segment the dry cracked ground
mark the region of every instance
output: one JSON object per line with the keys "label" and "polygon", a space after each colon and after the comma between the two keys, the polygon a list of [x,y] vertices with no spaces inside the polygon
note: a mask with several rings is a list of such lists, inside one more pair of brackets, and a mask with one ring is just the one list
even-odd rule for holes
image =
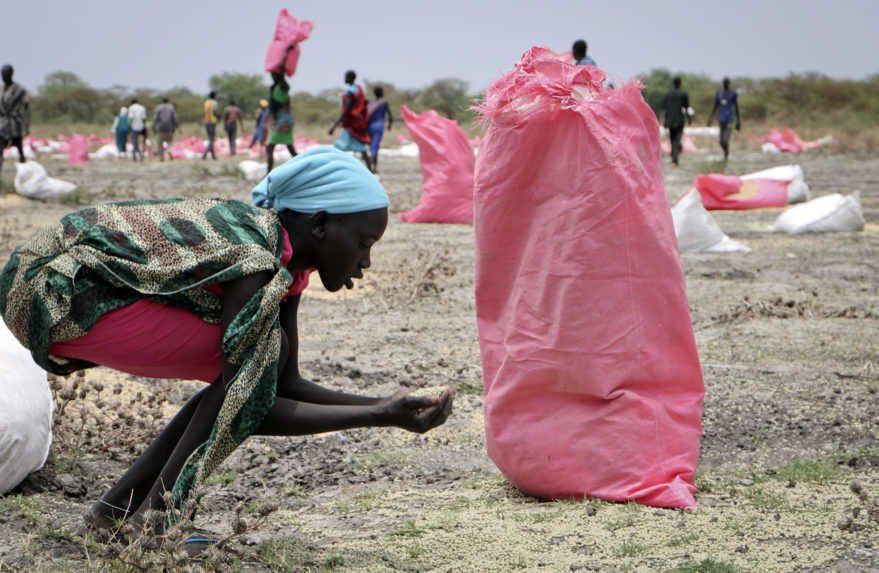
{"label": "dry cracked ground", "polygon": [[[384,159],[381,174],[392,198],[393,214],[387,233],[374,250],[373,267],[355,290],[330,295],[316,282],[306,292],[300,313],[302,371],[325,385],[363,393],[388,394],[402,386],[431,392],[453,383],[459,392],[448,424],[423,436],[392,429],[366,429],[293,439],[250,439],[215,475],[195,524],[228,539],[220,552],[184,561],[172,539],[162,547],[105,545],[80,533],[83,514],[199,384],[192,382],[134,379],[99,367],[78,378],[56,380],[61,412],[48,465],[0,502],[0,571],[113,571],[209,569],[257,571],[756,571],[879,571],[879,160],[825,151],[793,158],[743,154],[730,161],[728,173],[745,173],[790,160],[800,161],[814,195],[860,190],[867,227],[864,232],[784,237],[767,232],[779,210],[715,214],[727,234],[753,248],[750,254],[684,254],[689,300],[706,386],[701,463],[697,478],[699,510],[687,512],[599,502],[543,501],[520,495],[498,472],[484,452],[481,373],[473,293],[473,232],[470,226],[405,224],[394,215],[416,205],[422,189],[417,159]],[[250,185],[236,175],[234,159],[132,165],[124,161],[95,161],[81,169],[46,160],[50,174],[78,183],[80,204],[110,200],[178,196],[220,196],[247,199]],[[35,229],[80,206],[34,202],[9,194],[0,196],[0,260]],[[704,156],[686,157],[681,169],[665,168],[666,191],[671,203],[684,193],[697,172],[715,169]],[[8,164],[2,181],[12,181]]]}

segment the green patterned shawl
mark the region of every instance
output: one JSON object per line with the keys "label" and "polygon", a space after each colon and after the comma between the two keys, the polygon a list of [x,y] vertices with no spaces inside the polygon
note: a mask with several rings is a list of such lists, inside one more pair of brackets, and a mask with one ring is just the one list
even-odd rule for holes
{"label": "green patterned shawl", "polygon": [[67,374],[94,364],[49,355],[50,344],[83,336],[104,313],[144,298],[185,309],[212,323],[221,322],[222,297],[202,287],[268,270],[274,277],[249,300],[222,335],[222,350],[227,360],[239,367],[238,374],[230,383],[209,440],[190,457],[173,489],[175,505],[181,507],[200,484],[242,442],[258,429],[275,400],[280,340],[279,306],[293,279],[280,263],[283,245],[281,227],[276,213],[237,201],[192,199],[116,202],[66,215],[57,226],[42,230],[14,250],[0,277],[0,313],[15,336],[30,350],[37,363],[52,373]]}

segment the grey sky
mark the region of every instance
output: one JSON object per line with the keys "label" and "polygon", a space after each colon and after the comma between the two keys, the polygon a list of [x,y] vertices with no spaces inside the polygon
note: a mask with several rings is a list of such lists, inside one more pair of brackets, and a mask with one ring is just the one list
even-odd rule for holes
{"label": "grey sky", "polygon": [[128,2],[124,0],[54,1],[31,0],[4,5],[0,47],[0,61],[14,64],[17,80],[33,91],[48,72],[70,70],[98,88],[119,85],[165,89],[182,84],[198,92],[206,91],[209,75],[223,71],[259,73],[280,7],[287,7],[295,17],[315,22],[313,36],[302,44],[302,56],[292,89],[314,92],[341,84],[344,70],[354,68],[361,78],[417,88],[441,77],[458,77],[468,81],[475,92],[485,88],[491,80],[510,68],[524,50],[535,44],[566,51],[574,39],[584,37],[600,66],[615,77],[626,78],[655,67],[708,74],[713,77],[744,75],[755,77],[782,76],[791,72],[818,71],[834,77],[861,78],[879,72],[875,26],[879,19],[879,0],[706,0],[682,3],[653,0],[584,1],[454,0],[299,1],[295,2],[216,0],[207,3],[176,0]]}

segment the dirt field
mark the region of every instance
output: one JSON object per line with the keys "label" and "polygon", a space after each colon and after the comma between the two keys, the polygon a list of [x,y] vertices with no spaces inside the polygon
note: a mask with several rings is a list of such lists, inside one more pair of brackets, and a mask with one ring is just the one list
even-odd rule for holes
{"label": "dirt field", "polygon": [[[222,536],[231,535],[237,506],[252,522],[266,500],[280,505],[260,526],[230,540],[221,568],[254,571],[675,571],[682,572],[879,571],[879,250],[879,159],[848,156],[825,151],[794,158],[747,154],[734,157],[726,172],[744,173],[795,160],[801,164],[814,195],[860,190],[867,228],[861,233],[782,237],[766,231],[781,210],[716,214],[724,231],[753,249],[752,253],[684,255],[690,305],[707,389],[697,511],[662,510],[630,504],[547,502],[524,497],[508,485],[484,453],[481,371],[473,295],[473,232],[470,226],[405,224],[395,215],[417,204],[421,180],[417,159],[382,159],[382,178],[392,198],[392,218],[385,237],[374,249],[373,266],[355,290],[331,295],[314,278],[300,310],[300,360],[304,374],[330,386],[364,393],[389,394],[400,386],[436,391],[450,383],[459,388],[454,411],[446,425],[423,436],[390,429],[367,429],[294,439],[250,439],[217,473],[196,523]],[[70,404],[64,415],[72,417],[83,401],[103,399],[121,381],[121,413],[157,412],[131,421],[107,413],[102,436],[74,432],[75,423],[61,422],[48,465],[0,502],[0,571],[137,571],[122,557],[79,535],[84,510],[123,472],[144,442],[200,385],[194,382],[137,380],[99,368],[85,374],[94,393]],[[82,202],[178,196],[220,196],[248,200],[250,185],[236,175],[234,159],[182,161],[170,163],[97,160],[82,168],[45,160],[49,174],[78,183]],[[80,207],[0,195],[0,262],[37,227]],[[667,195],[672,202],[687,190],[696,172],[707,168],[705,156],[684,156],[681,169],[664,168]],[[852,482],[861,483],[866,501],[851,491]],[[10,183],[13,169],[7,161],[2,180]],[[168,399],[165,404],[148,401],[150,394]]]}

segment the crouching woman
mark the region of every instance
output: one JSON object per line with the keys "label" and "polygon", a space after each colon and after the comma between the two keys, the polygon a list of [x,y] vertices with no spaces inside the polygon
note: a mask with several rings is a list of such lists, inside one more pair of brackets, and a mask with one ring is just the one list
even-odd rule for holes
{"label": "crouching woman", "polygon": [[451,411],[453,391],[447,390],[437,397],[414,397],[401,392],[388,397],[365,397],[326,389],[302,378],[298,368],[297,310],[310,273],[315,270],[328,291],[350,288],[370,265],[371,247],[382,237],[388,220],[388,196],[378,181],[359,161],[330,147],[320,147],[300,155],[266,177],[252,192],[257,207],[233,200],[180,199],[111,203],[74,212],[17,247],[0,276],[0,313],[12,332],[46,371],[63,375],[99,364],[139,376],[200,380],[210,383],[189,401],[111,489],[94,504],[87,518],[92,528],[108,528],[124,519],[140,526],[149,510],[166,511],[163,493],[171,489],[173,504],[186,508],[199,485],[249,435],[303,435],[366,426],[394,426],[421,433],[443,423]]}

